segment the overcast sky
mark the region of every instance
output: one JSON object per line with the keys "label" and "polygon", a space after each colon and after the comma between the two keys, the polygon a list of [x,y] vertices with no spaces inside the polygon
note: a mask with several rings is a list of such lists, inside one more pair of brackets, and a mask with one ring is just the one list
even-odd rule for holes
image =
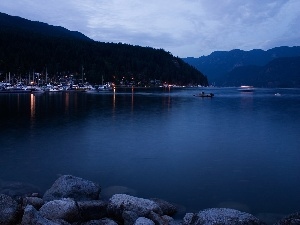
{"label": "overcast sky", "polygon": [[62,26],[70,30],[78,31],[97,41],[123,43],[164,49],[176,56],[181,57],[209,55],[213,51],[238,49],[249,50],[256,48],[265,50],[279,46],[300,46],[300,0],[20,0],[19,0],[0,0],[0,11],[7,14],[17,16],[36,21],[44,22],[53,25]]}

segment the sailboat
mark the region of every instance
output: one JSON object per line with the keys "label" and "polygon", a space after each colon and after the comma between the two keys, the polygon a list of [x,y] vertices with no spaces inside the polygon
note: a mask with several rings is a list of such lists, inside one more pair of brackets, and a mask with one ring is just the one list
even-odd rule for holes
{"label": "sailboat", "polygon": [[100,91],[107,91],[112,90],[111,86],[107,84],[103,84],[103,74],[102,77],[102,84],[98,86],[97,90]]}

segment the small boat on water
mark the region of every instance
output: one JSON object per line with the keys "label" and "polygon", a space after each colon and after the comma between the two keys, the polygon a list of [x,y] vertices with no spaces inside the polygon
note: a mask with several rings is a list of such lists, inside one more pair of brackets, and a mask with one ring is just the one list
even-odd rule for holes
{"label": "small boat on water", "polygon": [[97,90],[100,91],[108,91],[112,90],[112,86],[111,88],[110,86],[106,84],[104,85],[98,85]]}
{"label": "small boat on water", "polygon": [[208,93],[202,92],[196,95],[193,96],[197,97],[212,97],[215,95],[212,93]]}
{"label": "small boat on water", "polygon": [[239,87],[238,90],[238,91],[245,92],[253,92],[254,91],[254,87],[253,86],[249,86],[243,85]]}
{"label": "small boat on water", "polygon": [[280,93],[276,93],[275,96],[281,96],[281,94]]}

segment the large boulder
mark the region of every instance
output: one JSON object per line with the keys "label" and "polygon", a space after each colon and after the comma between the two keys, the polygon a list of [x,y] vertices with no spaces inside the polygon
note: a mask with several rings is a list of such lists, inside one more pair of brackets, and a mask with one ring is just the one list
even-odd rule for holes
{"label": "large boulder", "polygon": [[135,222],[139,217],[135,212],[129,211],[123,211],[122,216],[122,217],[124,221],[124,225],[133,225]]}
{"label": "large boulder", "polygon": [[25,206],[30,205],[34,206],[35,209],[39,210],[45,202],[44,203],[43,199],[36,197],[26,197],[24,198],[23,199],[23,207],[27,207]]}
{"label": "large boulder", "polygon": [[95,200],[99,199],[100,187],[99,185],[91,181],[86,180],[81,178],[70,175],[64,175],[60,177],[54,182],[54,183],[51,188],[46,191],[43,197],[44,201],[50,201],[65,198],[72,198],[77,201],[94,200]]}
{"label": "large boulder", "polygon": [[155,224],[156,225],[164,225],[168,224],[169,220],[164,218],[164,217],[159,215],[156,213],[152,211],[147,215],[147,218],[154,222]]}
{"label": "large boulder", "polygon": [[159,215],[163,215],[163,213],[158,204],[151,200],[147,199],[139,198],[124,194],[115,194],[110,198],[107,209],[108,214],[112,217],[122,221],[123,220],[122,215],[124,211],[131,211],[135,213],[140,217],[147,217],[148,214],[152,211],[158,214]]}
{"label": "large boulder", "polygon": [[59,200],[55,200],[48,202],[41,207],[39,211],[41,215],[47,219],[51,220],[55,220],[60,219],[69,222],[75,222],[79,220],[80,220],[80,216],[79,209],[76,203],[73,199],[63,199]]}
{"label": "large boulder", "polygon": [[134,225],[155,225],[155,223],[151,220],[147,218],[143,217],[139,217],[135,222]]}
{"label": "large boulder", "polygon": [[177,207],[172,204],[164,200],[156,198],[154,198],[150,199],[157,203],[162,210],[164,215],[172,216],[176,214],[177,212]]}
{"label": "large boulder", "polygon": [[261,225],[265,224],[263,223],[258,219],[252,215],[248,213],[245,213],[234,209],[222,208],[210,208],[212,209],[207,209],[199,212],[198,214],[192,213],[187,213],[183,219],[183,225],[217,225],[221,224],[232,225]]}
{"label": "large boulder", "polygon": [[32,205],[28,205],[25,207],[24,214],[22,220],[21,225],[35,225],[39,224],[48,225],[61,225],[61,223],[52,221],[47,219],[40,215],[40,214]]}
{"label": "large boulder", "polygon": [[137,194],[137,192],[135,190],[128,187],[122,186],[108,186],[110,187],[103,188],[101,191],[101,199],[107,199],[107,200],[111,198],[114,194],[125,194],[133,196],[136,196]]}
{"label": "large boulder", "polygon": [[0,224],[3,225],[4,225],[16,224],[19,218],[20,220],[20,210],[17,202],[10,197],[10,196],[2,194],[0,194]]}
{"label": "large boulder", "polygon": [[163,215],[165,216],[162,216],[163,221],[165,221],[165,224],[172,225],[182,225],[182,221],[178,220],[173,220],[175,219],[167,215]]}
{"label": "large boulder", "polygon": [[114,221],[113,220],[106,218],[104,218],[100,220],[93,220],[86,222],[80,224],[82,225],[119,225]]}

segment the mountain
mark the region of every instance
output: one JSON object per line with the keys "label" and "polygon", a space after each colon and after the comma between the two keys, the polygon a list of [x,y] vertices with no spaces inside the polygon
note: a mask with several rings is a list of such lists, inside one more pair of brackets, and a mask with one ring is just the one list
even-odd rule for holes
{"label": "mountain", "polygon": [[49,25],[45,23],[34,21],[27,20],[20,17],[15,16],[11,16],[3,13],[0,13],[0,28],[5,30],[19,30],[17,31],[22,32],[29,33],[27,34],[33,33],[49,37],[73,38],[77,39],[86,40],[91,40],[91,39],[79,32],[75,31],[70,31],[65,28],[59,26],[55,26]]}
{"label": "mountain", "polygon": [[300,56],[298,57],[285,57],[277,58],[271,61],[263,66],[243,66],[235,68],[221,78],[219,80],[222,86],[231,86],[250,85],[258,87],[282,87],[286,88],[295,87],[300,87]]}
{"label": "mountain", "polygon": [[0,13],[0,81],[5,79],[6,74],[10,73],[14,79],[27,78],[29,73],[39,73],[41,77],[45,76],[47,70],[48,76],[57,79],[67,76],[72,76],[78,80],[84,75],[84,79],[92,83],[100,83],[103,76],[105,81],[110,81],[116,84],[129,84],[143,86],[161,82],[171,83],[181,85],[195,84],[206,86],[208,83],[207,78],[202,73],[179,58],[172,55],[162,49],[157,49],[146,47],[135,46],[119,43],[107,43],[95,41],[78,32],[70,31],[64,28],[50,25],[44,23],[31,21],[18,17],[10,16],[6,14]]}
{"label": "mountain", "polygon": [[[234,74],[241,73],[239,79],[240,81],[244,75],[249,74],[252,72],[254,72],[256,67],[263,66],[275,59],[283,57],[293,57],[300,56],[300,47],[288,47],[285,46],[281,47],[277,47],[266,51],[258,49],[256,49],[249,51],[245,51],[237,49],[229,51],[217,51],[207,56],[202,56],[198,58],[189,57],[187,58],[183,58],[183,60],[196,68],[207,76],[211,83],[221,86],[225,85],[224,77],[227,73],[231,73],[235,69]],[[243,67],[245,68],[238,68]],[[288,79],[288,77],[285,78]]]}

